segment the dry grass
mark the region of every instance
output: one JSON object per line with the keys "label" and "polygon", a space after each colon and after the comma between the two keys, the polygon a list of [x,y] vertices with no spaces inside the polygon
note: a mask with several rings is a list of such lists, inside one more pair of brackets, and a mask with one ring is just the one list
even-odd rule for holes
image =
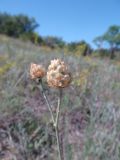
{"label": "dry grass", "polygon": [[[62,58],[69,65],[73,75],[73,80],[71,86],[64,90],[64,95],[62,99],[62,106],[60,124],[60,131],[62,151],[65,160],[120,160],[120,67],[118,61],[117,63],[106,59],[102,60],[98,58],[93,58],[89,57],[85,58],[79,57],[75,57],[71,55],[65,55],[61,52],[53,51],[34,46],[29,43],[23,43],[18,40],[11,39],[1,36],[0,37],[0,159],[5,160],[5,156],[13,158],[8,160],[56,160],[55,133],[49,121],[49,114],[42,95],[34,82],[29,79],[28,69],[31,62],[41,63],[47,67],[51,59],[56,58]],[[52,90],[45,86],[47,96],[48,95],[54,110],[56,105],[56,101],[57,91],[52,89]],[[46,81],[44,78],[44,82],[46,85]]]}

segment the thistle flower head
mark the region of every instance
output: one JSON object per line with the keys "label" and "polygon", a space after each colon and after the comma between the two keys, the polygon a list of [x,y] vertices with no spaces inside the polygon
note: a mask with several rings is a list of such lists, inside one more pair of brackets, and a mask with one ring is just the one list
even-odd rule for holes
{"label": "thistle flower head", "polygon": [[46,73],[45,74],[45,70],[42,65],[38,65],[38,64],[31,63],[30,68],[30,75],[31,79],[43,78],[44,77]]}
{"label": "thistle flower head", "polygon": [[53,87],[62,88],[66,87],[70,84],[71,80],[71,77],[69,72],[68,71],[67,67],[64,62],[59,59],[55,59],[51,61],[51,63],[48,68],[47,77],[47,81],[49,86]]}

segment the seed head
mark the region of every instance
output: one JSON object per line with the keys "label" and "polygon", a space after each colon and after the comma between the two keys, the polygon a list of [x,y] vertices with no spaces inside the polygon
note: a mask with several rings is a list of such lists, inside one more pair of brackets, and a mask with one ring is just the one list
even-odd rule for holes
{"label": "seed head", "polygon": [[67,67],[64,62],[59,59],[55,59],[51,61],[51,63],[48,68],[47,77],[47,81],[49,86],[58,88],[62,88],[66,87],[70,84],[71,80],[71,77],[69,72],[68,71]]}
{"label": "seed head", "polygon": [[31,63],[30,68],[30,75],[31,79],[43,78],[44,77],[46,73],[45,70],[42,65],[38,65],[38,64]]}

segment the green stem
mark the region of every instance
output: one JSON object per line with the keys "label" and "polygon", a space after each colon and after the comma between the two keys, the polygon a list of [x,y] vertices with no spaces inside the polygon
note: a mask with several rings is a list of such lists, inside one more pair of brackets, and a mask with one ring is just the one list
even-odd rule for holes
{"label": "green stem", "polygon": [[62,160],[62,157],[60,147],[59,134],[58,127],[55,127],[56,137],[58,150],[59,158],[59,160]]}
{"label": "green stem", "polygon": [[46,102],[48,108],[50,112],[53,124],[55,127],[55,121],[53,113],[52,108],[49,102],[46,94],[42,83],[42,79],[40,79],[39,82],[40,82],[40,86],[42,91],[43,96]]}
{"label": "green stem", "polygon": [[62,160],[62,157],[60,147],[59,133],[58,121],[59,123],[59,118],[60,108],[62,95],[62,91],[60,88],[59,93],[58,104],[56,114],[55,128],[56,136],[57,143],[59,158],[59,160]]}
{"label": "green stem", "polygon": [[56,136],[58,150],[59,158],[59,160],[62,160],[62,157],[60,147],[59,132],[58,126],[59,118],[60,109],[62,94],[62,89],[59,90],[58,104],[57,107],[56,114],[56,118],[54,118],[54,117],[51,105],[50,104],[46,94],[42,83],[42,79],[39,79],[41,89],[42,93],[47,105],[50,112],[53,124],[54,128],[55,128]]}
{"label": "green stem", "polygon": [[59,117],[60,109],[61,101],[62,95],[62,91],[63,90],[59,89],[59,93],[58,102],[56,113],[56,118],[55,123],[56,125],[54,126],[58,126]]}

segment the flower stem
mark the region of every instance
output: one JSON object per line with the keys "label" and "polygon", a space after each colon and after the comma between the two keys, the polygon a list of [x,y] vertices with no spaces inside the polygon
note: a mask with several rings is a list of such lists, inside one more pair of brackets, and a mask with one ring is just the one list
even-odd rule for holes
{"label": "flower stem", "polygon": [[59,158],[59,160],[62,160],[62,157],[60,147],[59,133],[58,121],[59,123],[59,117],[60,109],[62,94],[62,89],[60,89],[59,92],[58,104],[56,114],[55,128],[56,136],[57,143]]}
{"label": "flower stem", "polygon": [[54,118],[54,117],[51,105],[50,104],[46,94],[42,83],[42,79],[39,79],[40,85],[41,90],[44,98],[46,102],[46,103],[51,115],[53,125],[55,129],[56,137],[58,152],[59,156],[59,160],[62,160],[62,157],[60,147],[59,132],[58,124],[59,120],[60,107],[61,103],[62,93],[62,89],[59,89],[59,93],[58,102],[56,113],[56,118]]}
{"label": "flower stem", "polygon": [[58,152],[59,156],[59,160],[62,160],[62,157],[60,147],[59,134],[58,127],[55,127],[56,136],[57,144]]}
{"label": "flower stem", "polygon": [[55,119],[53,113],[52,108],[50,104],[46,94],[42,83],[42,79],[40,79],[39,82],[40,82],[40,86],[42,91],[43,96],[46,102],[48,108],[50,112],[53,124],[55,127]]}

